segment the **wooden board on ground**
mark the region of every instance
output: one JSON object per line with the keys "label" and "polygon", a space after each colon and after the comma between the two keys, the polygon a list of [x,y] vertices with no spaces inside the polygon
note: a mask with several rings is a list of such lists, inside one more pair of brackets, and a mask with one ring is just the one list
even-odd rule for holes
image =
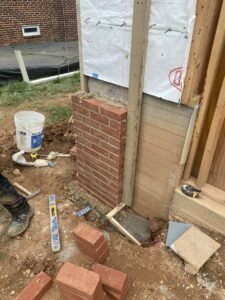
{"label": "wooden board on ground", "polygon": [[206,262],[221,246],[221,245],[195,227],[194,226],[189,229],[179,238],[170,246],[171,249],[189,264],[192,268],[197,273],[199,270]]}

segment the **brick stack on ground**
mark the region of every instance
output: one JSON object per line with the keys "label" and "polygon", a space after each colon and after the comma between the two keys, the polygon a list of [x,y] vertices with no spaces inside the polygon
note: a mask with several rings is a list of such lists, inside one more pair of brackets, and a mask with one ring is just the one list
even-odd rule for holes
{"label": "brick stack on ground", "polygon": [[78,180],[81,186],[102,202],[112,207],[116,206],[121,202],[122,194],[122,184],[124,161],[124,157],[126,133],[126,127],[127,113],[125,109],[116,107],[95,99],[81,99],[76,96],[72,96],[73,108],[73,112],[75,131],[77,137],[76,142],[77,160]]}
{"label": "brick stack on ground", "polygon": [[101,279],[105,292],[110,295],[113,299],[118,300],[124,300],[127,294],[128,290],[128,278],[127,274],[117,270],[108,267],[100,264],[96,264],[93,268],[93,271],[100,275],[100,279]]}
{"label": "brick stack on ground", "polygon": [[27,284],[27,285],[16,298],[18,300],[40,300],[50,287],[52,283],[52,279],[45,273],[43,272],[41,272],[33,278],[30,283]]}
{"label": "brick stack on ground", "polygon": [[94,260],[100,263],[104,263],[109,255],[109,249],[107,241],[105,241],[103,234],[99,231],[97,230],[85,223],[79,223],[76,227],[74,231],[74,233],[75,239],[79,247],[82,251],[82,252],[90,257]]}
{"label": "brick stack on ground", "polygon": [[83,268],[74,265],[70,263],[65,263],[58,274],[56,278],[56,283],[59,290],[61,294],[65,300],[106,300],[106,295],[103,289],[100,277],[98,274]]}

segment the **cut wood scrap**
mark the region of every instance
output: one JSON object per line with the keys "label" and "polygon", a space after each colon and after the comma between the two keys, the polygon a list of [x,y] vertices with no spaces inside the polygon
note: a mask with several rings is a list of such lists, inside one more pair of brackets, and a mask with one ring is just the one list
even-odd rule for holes
{"label": "cut wood scrap", "polygon": [[122,202],[111,211],[107,214],[107,218],[110,219],[113,217],[126,206],[125,203]]}
{"label": "cut wood scrap", "polygon": [[141,243],[126,230],[118,221],[114,219],[114,216],[119,212],[126,206],[125,203],[122,202],[117,206],[110,212],[106,215],[107,218],[112,225],[113,225],[124,235],[131,241],[138,245],[139,246],[141,246]]}

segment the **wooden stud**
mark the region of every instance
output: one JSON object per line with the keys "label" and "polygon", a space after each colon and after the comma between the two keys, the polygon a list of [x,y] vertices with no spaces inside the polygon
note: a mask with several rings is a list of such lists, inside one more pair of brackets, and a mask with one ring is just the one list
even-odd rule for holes
{"label": "wooden stud", "polygon": [[79,49],[79,56],[80,74],[80,80],[81,90],[88,93],[89,92],[88,85],[88,78],[83,72],[83,56],[82,39],[81,21],[80,3],[81,0],[77,0],[76,2],[77,20],[78,41]]}
{"label": "wooden stud", "polygon": [[217,24],[221,7],[222,0],[198,0],[197,3],[196,13],[196,17],[191,45],[189,58],[182,96],[182,104],[192,106],[192,99],[196,99],[197,94],[202,94],[204,86],[204,82],[206,74],[212,46]]}
{"label": "wooden stud", "polygon": [[199,144],[206,118],[210,102],[211,95],[213,91],[215,80],[216,82],[216,77],[220,64],[221,58],[224,53],[225,39],[225,28],[224,24],[225,16],[225,2],[224,0],[222,6],[215,37],[211,54],[207,73],[205,85],[204,92],[202,97],[201,106],[197,120],[193,137],[192,142],[191,148],[189,152],[189,155],[184,174],[184,179],[187,180],[190,178],[195,158]]}
{"label": "wooden stud", "polygon": [[214,155],[217,145],[222,127],[224,122],[225,116],[225,78],[224,78],[218,101],[216,107],[211,126],[204,152],[203,157],[200,168],[199,173],[196,184],[198,187],[202,187],[207,181],[209,174]]}
{"label": "wooden stud", "polygon": [[128,96],[128,106],[127,131],[125,157],[123,183],[123,201],[127,206],[132,206],[135,177],[137,154],[139,138],[139,132],[142,106],[143,92],[145,69],[145,61],[146,61],[149,26],[151,1],[139,1],[135,0],[134,5],[133,27],[132,38],[131,58],[130,73]]}

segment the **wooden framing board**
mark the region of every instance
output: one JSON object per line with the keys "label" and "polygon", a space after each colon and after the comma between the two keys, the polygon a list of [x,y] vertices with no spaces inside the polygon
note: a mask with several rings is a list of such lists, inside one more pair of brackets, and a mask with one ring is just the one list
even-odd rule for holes
{"label": "wooden framing board", "polygon": [[131,55],[130,74],[128,96],[128,105],[127,130],[125,154],[123,185],[123,192],[122,199],[125,204],[129,206],[132,206],[134,188],[137,154],[139,138],[139,134],[142,106],[143,92],[145,69],[145,64],[147,52],[148,34],[148,27],[150,19],[150,13],[151,1],[141,1],[135,0],[134,5],[133,26]]}
{"label": "wooden framing board", "polygon": [[196,183],[198,187],[202,187],[207,181],[209,174],[214,155],[218,142],[220,134],[223,124],[225,117],[225,78],[224,78],[220,94],[215,111],[212,122],[209,134],[205,148],[198,176],[197,181]]}
{"label": "wooden framing board", "polygon": [[204,92],[202,97],[201,106],[197,120],[193,137],[192,142],[191,148],[189,152],[189,155],[184,174],[184,179],[187,180],[190,178],[194,163],[201,136],[206,119],[207,114],[209,106],[211,100],[211,96],[213,91],[216,78],[220,64],[221,58],[224,53],[225,41],[225,28],[224,24],[225,16],[225,2],[224,0],[222,6],[217,28],[212,50],[209,63],[206,79]]}
{"label": "wooden framing board", "polygon": [[77,22],[78,39],[79,51],[79,56],[80,74],[80,78],[81,90],[88,93],[89,92],[88,87],[88,78],[83,72],[83,57],[82,40],[81,22],[80,5],[80,1],[83,1],[81,0],[76,0],[76,4]]}
{"label": "wooden framing board", "polygon": [[182,95],[182,104],[193,106],[198,102],[199,103],[197,96],[201,95],[203,91],[204,86],[204,82],[206,74],[214,37],[221,7],[222,0],[198,0],[197,3],[196,19],[194,28],[193,35],[188,64],[187,71],[184,83],[184,87]]}

